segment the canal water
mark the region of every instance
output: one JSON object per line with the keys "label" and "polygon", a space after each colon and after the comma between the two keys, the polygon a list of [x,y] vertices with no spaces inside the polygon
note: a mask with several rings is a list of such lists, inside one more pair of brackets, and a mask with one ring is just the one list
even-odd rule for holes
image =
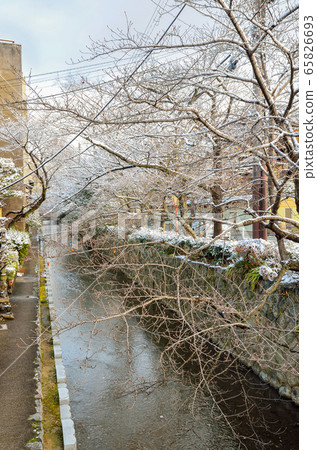
{"label": "canal water", "polygon": [[[117,312],[115,291],[116,287],[116,278],[114,274],[106,273],[96,282],[96,275],[86,275],[81,268],[82,264],[75,255],[69,255],[51,248],[48,258],[53,295],[58,317],[58,328],[65,329],[60,336],[76,436],[79,449],[92,450],[195,449],[273,449],[296,450],[298,446],[297,409],[291,402],[280,399],[273,390],[265,385],[256,377],[251,375],[245,385],[246,395],[252,385],[252,406],[243,409],[237,407],[239,394],[229,389],[225,408],[227,420],[215,413],[215,404],[211,397],[200,392],[194,379],[188,382],[173,372],[162,368],[160,359],[165,343],[154,341],[149,333],[141,327],[137,318],[115,318],[94,324],[90,322],[96,318],[105,317],[110,311]],[[251,417],[253,425],[249,426]]]}

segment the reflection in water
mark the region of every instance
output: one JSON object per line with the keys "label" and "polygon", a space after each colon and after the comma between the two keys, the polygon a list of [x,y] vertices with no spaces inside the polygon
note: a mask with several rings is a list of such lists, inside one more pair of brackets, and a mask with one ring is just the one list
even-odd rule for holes
{"label": "reflection in water", "polygon": [[[71,406],[79,449],[120,449],[212,449],[265,448],[298,449],[296,425],[297,409],[290,402],[278,400],[276,395],[255,377],[250,376],[248,384],[254,384],[252,395],[259,398],[267,410],[267,423],[261,422],[257,432],[264,441],[271,443],[267,446],[259,445],[252,429],[241,429],[241,423],[247,424],[249,412],[256,416],[257,412],[243,409],[242,420],[237,421],[237,415],[241,411],[235,398],[228,400],[224,407],[230,418],[230,424],[220,418],[216,421],[213,415],[213,400],[199,393],[194,406],[195,414],[191,412],[191,401],[195,393],[195,382],[184,384],[176,374],[162,371],[160,357],[165,343],[155,343],[146,331],[140,327],[136,318],[116,318],[96,324],[85,323],[61,333],[61,343],[71,401]],[[51,259],[50,267],[53,294],[57,311],[61,312],[81,294],[85,292],[63,316],[58,325],[63,327],[79,320],[83,321],[104,316],[111,310],[117,312],[114,296],[105,297],[104,286],[112,293],[115,287],[114,276],[107,274],[102,278],[103,292],[93,283],[94,277],[66,270],[70,257]],[[243,443],[233,436],[232,429],[238,434],[245,434],[252,437]],[[239,397],[237,392],[230,390],[228,397]],[[219,386],[223,390],[229,386],[227,382]],[[289,429],[281,435],[280,432],[286,425]],[[271,397],[270,402],[264,402],[266,395]],[[284,426],[281,420],[287,415]]]}

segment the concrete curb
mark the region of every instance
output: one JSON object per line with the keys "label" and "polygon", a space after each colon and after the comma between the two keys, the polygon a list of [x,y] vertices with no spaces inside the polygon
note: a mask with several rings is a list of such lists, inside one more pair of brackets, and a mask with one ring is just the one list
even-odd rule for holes
{"label": "concrete curb", "polygon": [[33,422],[33,429],[36,435],[36,441],[32,442],[28,442],[25,446],[26,448],[43,450],[44,437],[43,422],[43,414],[42,391],[42,383],[41,376],[42,366],[41,359],[40,320],[40,308],[39,301],[37,307],[37,317],[36,321],[37,329],[37,354],[35,362],[35,373],[34,377],[36,381],[36,385],[35,406],[36,413],[32,415],[27,419]]}
{"label": "concrete curb", "polygon": [[54,321],[56,320],[56,313],[52,293],[49,270],[45,267],[44,272],[46,280],[46,290],[51,322],[51,328],[53,340],[53,346],[55,363],[60,409],[60,415],[62,427],[64,450],[76,450],[77,446],[74,424],[71,414],[70,405],[69,392],[67,386],[66,373],[62,358],[62,349],[60,343],[60,338]]}

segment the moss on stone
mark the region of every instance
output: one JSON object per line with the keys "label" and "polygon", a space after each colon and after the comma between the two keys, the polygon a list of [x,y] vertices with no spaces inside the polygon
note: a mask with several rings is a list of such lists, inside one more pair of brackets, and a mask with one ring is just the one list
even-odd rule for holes
{"label": "moss on stone", "polygon": [[[42,377],[43,413],[44,447],[46,449],[63,450],[63,439],[61,422],[60,417],[59,398],[56,377],[54,353],[50,330],[50,322],[45,283],[45,277],[40,277],[40,320],[42,337],[41,346]],[[44,269],[44,261],[41,257],[39,260],[39,266],[40,274]]]}

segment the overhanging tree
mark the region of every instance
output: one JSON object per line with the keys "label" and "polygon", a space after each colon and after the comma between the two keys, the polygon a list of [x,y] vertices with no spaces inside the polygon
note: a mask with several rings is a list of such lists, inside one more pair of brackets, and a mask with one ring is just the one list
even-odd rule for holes
{"label": "overhanging tree", "polygon": [[[90,57],[113,58],[117,68],[108,74],[110,81],[91,88],[91,96],[80,94],[70,102],[68,96],[46,106],[59,111],[69,118],[67,124],[77,130],[91,120],[92,111],[106,102],[113,92],[118,92],[113,107],[106,108],[84,133],[85,139],[100,149],[102,155],[108,154],[108,168],[116,163],[125,164],[143,169],[144,173],[159,172],[169,177],[169,194],[186,198],[209,197],[214,213],[214,236],[221,235],[224,208],[238,207],[276,235],[283,255],[283,238],[298,241],[298,234],[280,226],[277,214],[283,200],[293,197],[299,210],[298,185],[298,97],[297,76],[298,52],[296,36],[298,6],[295,1],[275,2],[214,1],[186,1],[187,7],[195,9],[204,17],[205,25],[189,31],[183,38],[183,28],[173,28],[157,46],[152,38],[128,28],[126,32],[114,32],[111,39],[93,42],[90,49]],[[136,53],[142,58],[152,52],[140,71],[131,78],[127,77],[130,69],[119,67],[120,57]],[[252,187],[267,184],[267,194],[264,190],[266,207],[255,207],[252,197]]]}

